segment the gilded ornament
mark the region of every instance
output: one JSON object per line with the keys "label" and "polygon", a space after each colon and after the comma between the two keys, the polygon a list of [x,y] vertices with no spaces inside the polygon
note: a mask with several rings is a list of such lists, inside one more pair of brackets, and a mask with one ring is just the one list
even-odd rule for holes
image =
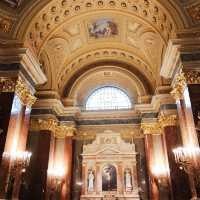
{"label": "gilded ornament", "polygon": [[200,23],[200,4],[195,4],[197,5],[194,5],[190,7],[187,9],[189,14],[192,19],[194,23]]}
{"label": "gilded ornament", "polygon": [[182,99],[183,93],[185,89],[186,85],[186,80],[185,75],[181,70],[180,74],[177,75],[175,79],[175,83],[174,84],[172,92],[171,90],[171,95],[177,100],[178,100]]}
{"label": "gilded ornament", "polygon": [[151,122],[153,123],[147,122],[149,123],[143,123],[141,124],[141,128],[146,136],[146,134],[159,135],[163,133],[162,127],[161,127],[159,122]]}
{"label": "gilded ornament", "polygon": [[46,130],[51,131],[53,135],[57,138],[61,138],[70,137],[74,136],[74,135],[76,132],[76,128],[72,127],[73,126],[68,126],[60,124],[55,120],[53,119],[32,119],[31,122],[31,130],[34,131]]}
{"label": "gilded ornament", "polygon": [[158,121],[161,127],[163,128],[169,126],[175,126],[177,123],[177,116],[175,115],[161,115],[158,117]]}
{"label": "gilded ornament", "polygon": [[14,79],[6,77],[0,77],[0,92],[14,92],[15,90],[16,81]]}
{"label": "gilded ornament", "polygon": [[185,72],[185,77],[188,84],[200,84],[200,71],[187,71],[189,72]]}
{"label": "gilded ornament", "polygon": [[10,31],[12,24],[11,20],[0,17],[0,31],[6,33],[8,33]]}
{"label": "gilded ornament", "polygon": [[36,97],[33,95],[32,94],[25,84],[24,83],[21,78],[19,78],[16,85],[15,91],[17,95],[20,99],[23,104],[29,106],[27,107],[32,107],[32,106],[35,102],[36,101]]}

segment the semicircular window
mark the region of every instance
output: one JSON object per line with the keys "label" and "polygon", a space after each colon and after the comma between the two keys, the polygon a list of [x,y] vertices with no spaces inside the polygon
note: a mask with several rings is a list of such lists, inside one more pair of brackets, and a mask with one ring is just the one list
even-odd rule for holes
{"label": "semicircular window", "polygon": [[106,86],[95,90],[88,98],[85,106],[86,110],[114,110],[125,109],[129,109],[133,106],[131,106],[131,102],[129,96],[122,90],[116,87],[110,86]]}

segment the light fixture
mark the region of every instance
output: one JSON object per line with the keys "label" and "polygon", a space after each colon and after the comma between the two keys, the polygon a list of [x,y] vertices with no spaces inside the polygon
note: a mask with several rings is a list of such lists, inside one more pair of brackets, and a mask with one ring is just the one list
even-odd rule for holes
{"label": "light fixture", "polygon": [[173,153],[175,157],[175,162],[181,166],[179,167],[187,172],[189,166],[193,168],[199,168],[200,149],[199,147],[178,147],[174,149],[173,148]]}
{"label": "light fixture", "polygon": [[65,170],[64,168],[60,167],[54,167],[56,168],[52,168],[47,171],[48,176],[51,183],[51,189],[54,191],[59,192],[61,189],[62,183],[64,182]]}
{"label": "light fixture", "polygon": [[190,191],[191,189],[192,196],[191,200],[198,200],[197,193],[195,186],[196,185],[194,184],[199,182],[200,173],[199,172],[200,152],[200,148],[198,147],[178,147],[172,150],[175,158],[175,162],[179,165],[179,169],[181,170],[185,170],[183,171],[188,174],[190,186]]}
{"label": "light fixture", "polygon": [[13,186],[15,182],[16,176],[18,176],[17,172],[21,171],[21,176],[24,172],[25,174],[26,169],[28,166],[30,162],[30,159],[32,155],[32,153],[28,151],[19,151],[13,152],[14,151],[10,152],[4,152],[3,155],[3,160],[8,163],[9,163],[9,169],[8,173],[7,182],[5,189],[6,193],[6,197],[7,199],[12,198]]}

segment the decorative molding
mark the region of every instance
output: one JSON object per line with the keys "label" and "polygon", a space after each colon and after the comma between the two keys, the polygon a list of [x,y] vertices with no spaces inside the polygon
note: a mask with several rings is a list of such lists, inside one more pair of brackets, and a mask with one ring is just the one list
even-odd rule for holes
{"label": "decorative molding", "polygon": [[193,23],[198,24],[200,23],[200,3],[196,4],[195,4],[190,7],[187,8],[187,11],[193,22]]}
{"label": "decorative molding", "polygon": [[6,18],[0,16],[0,32],[7,33],[9,33],[11,29],[13,23],[10,19],[6,19]]}
{"label": "decorative molding", "polygon": [[188,85],[189,84],[200,84],[200,71],[187,71],[186,73],[185,71],[185,77]]}
{"label": "decorative molding", "polygon": [[59,124],[56,120],[52,119],[31,119],[31,130],[33,131],[37,131],[46,130],[51,131],[54,135],[54,137],[58,138],[73,137],[76,132],[76,128],[75,128],[72,126],[68,126],[61,124]]}
{"label": "decorative molding", "polygon": [[18,78],[17,82],[16,79],[8,77],[0,77],[0,92],[15,92],[20,99],[21,103],[29,107],[33,107],[32,106],[35,102],[36,101],[36,97],[31,93],[31,91],[24,82],[21,78]]}
{"label": "decorative molding", "polygon": [[171,94],[174,98],[174,99],[178,100],[182,99],[183,93],[187,83],[186,80],[185,75],[182,71],[182,69],[179,74],[175,77],[174,85],[173,86],[173,91],[172,89]]}
{"label": "decorative molding", "polygon": [[146,123],[141,123],[141,129],[142,129],[144,134],[147,135],[145,134],[159,135],[163,133],[163,130],[159,122],[144,122]]}
{"label": "decorative molding", "polygon": [[32,107],[32,106],[35,102],[36,101],[36,97],[32,94],[30,90],[24,83],[21,78],[19,78],[16,85],[15,90],[15,91],[17,95],[20,99],[23,104],[29,106],[27,107]]}
{"label": "decorative molding", "polygon": [[13,8],[17,8],[21,5],[24,0],[2,0],[5,2],[8,4],[9,4],[9,6]]}
{"label": "decorative molding", "polygon": [[159,115],[158,120],[159,123],[162,128],[164,128],[168,126],[175,126],[177,123],[177,116],[175,115]]}
{"label": "decorative molding", "polygon": [[15,91],[16,81],[17,80],[7,77],[0,77],[0,92],[13,92]]}
{"label": "decorative molding", "polygon": [[94,140],[96,137],[96,132],[95,131],[91,131],[87,130],[89,131],[78,131],[78,134],[74,136],[73,135],[73,139],[78,140]]}

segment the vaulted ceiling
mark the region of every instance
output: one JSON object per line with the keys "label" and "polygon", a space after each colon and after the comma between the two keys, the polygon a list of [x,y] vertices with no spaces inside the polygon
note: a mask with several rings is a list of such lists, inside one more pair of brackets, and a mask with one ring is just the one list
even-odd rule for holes
{"label": "vaulted ceiling", "polygon": [[[189,0],[106,0],[38,0],[33,1],[6,0],[0,7],[5,8],[0,19],[4,22],[2,26],[7,27],[1,35],[15,39],[24,43],[39,59],[43,70],[48,78],[47,83],[39,88],[39,90],[51,90],[58,91],[59,95],[64,98],[74,86],[77,79],[89,70],[102,66],[105,70],[105,66],[114,66],[128,71],[137,77],[138,81],[143,84],[144,89],[147,93],[152,94],[155,88],[166,82],[160,76],[160,69],[167,44],[170,38],[175,38],[178,31],[184,30],[190,27],[195,29],[200,24],[200,5],[199,1]],[[114,68],[108,68],[115,73]],[[113,83],[117,81],[113,78]],[[119,82],[122,81],[119,77]]]}

